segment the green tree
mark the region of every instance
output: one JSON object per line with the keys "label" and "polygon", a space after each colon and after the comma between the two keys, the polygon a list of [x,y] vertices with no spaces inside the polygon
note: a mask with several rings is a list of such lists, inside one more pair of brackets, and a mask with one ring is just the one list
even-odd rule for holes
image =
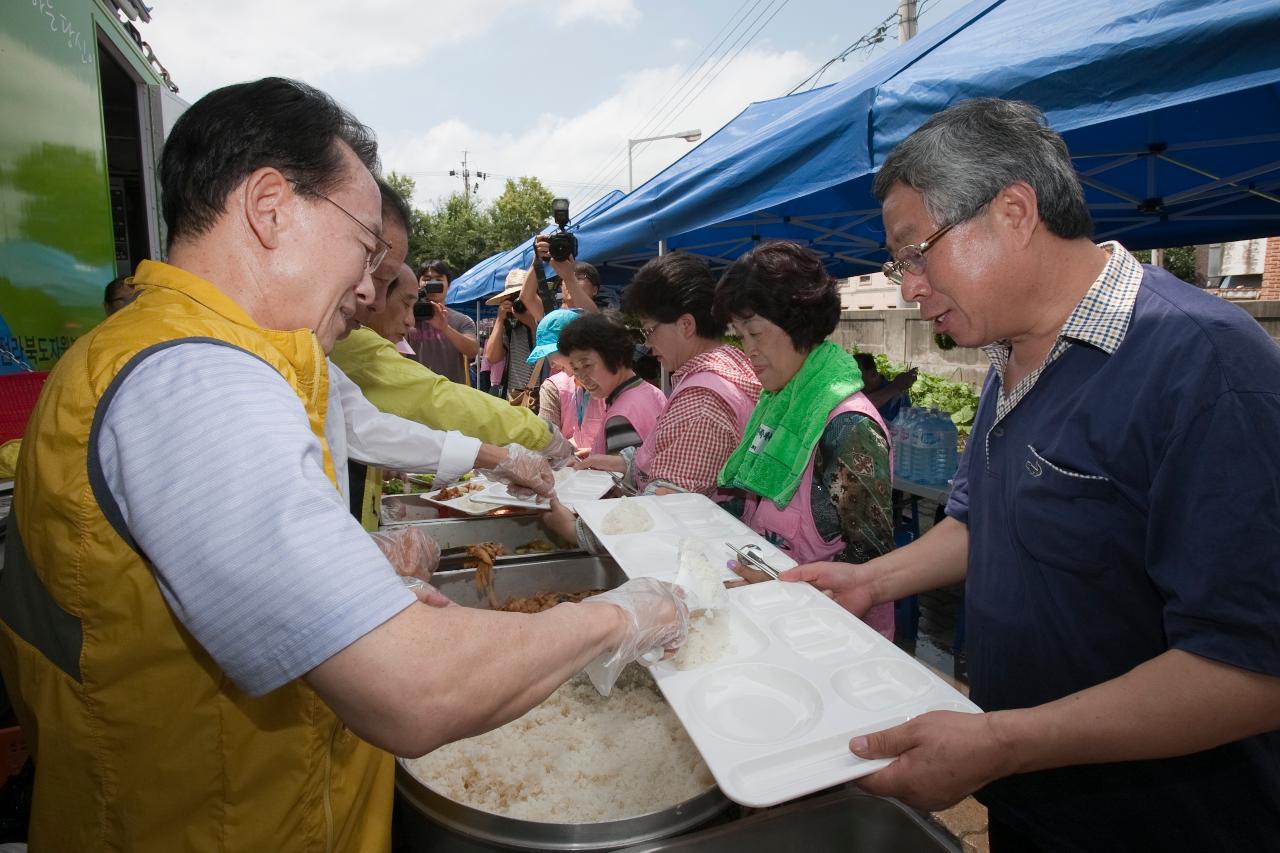
{"label": "green tree", "polygon": [[416,191],[416,182],[412,177],[392,171],[385,176],[386,182],[400,194],[410,206],[411,218],[408,239],[408,249],[406,260],[410,267],[417,271],[420,264],[432,259],[425,241],[427,231],[425,223],[427,215],[414,206],[414,195]]}
{"label": "green tree", "polygon": [[537,177],[522,177],[516,180],[508,179],[503,192],[495,201],[488,211],[492,252],[496,252],[518,245],[539,231],[549,223],[553,194]]}
{"label": "green tree", "polygon": [[391,171],[386,176],[386,181],[408,201],[413,212],[409,236],[408,262],[415,270],[428,260],[444,259],[459,275],[492,254],[515,247],[542,229],[550,219],[552,193],[537,177],[524,177],[506,181],[503,193],[489,206],[483,207],[475,197],[458,192],[436,201],[432,210],[425,211],[412,207],[416,184],[413,178]]}
{"label": "green tree", "polygon": [[456,193],[438,202],[434,211],[423,213],[410,236],[410,263],[414,266],[431,259],[443,259],[459,275],[492,253],[491,224],[488,217],[473,196],[462,193]]}
{"label": "green tree", "polygon": [[[1204,286],[1205,282],[1198,278],[1196,269],[1195,246],[1180,246],[1166,249],[1164,255],[1164,268],[1172,274],[1186,282]],[[1138,260],[1143,263],[1151,263],[1151,250],[1140,250],[1133,253]]]}

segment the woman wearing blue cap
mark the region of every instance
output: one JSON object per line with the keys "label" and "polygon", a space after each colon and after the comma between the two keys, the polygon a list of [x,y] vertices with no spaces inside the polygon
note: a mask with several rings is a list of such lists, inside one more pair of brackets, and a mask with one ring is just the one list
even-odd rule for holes
{"label": "woman wearing blue cap", "polygon": [[547,313],[538,324],[535,345],[527,359],[531,365],[547,358],[554,370],[540,387],[539,415],[551,426],[559,429],[563,435],[584,451],[590,448],[603,425],[604,401],[590,395],[574,378],[569,359],[558,351],[558,343],[562,330],[581,315],[579,311],[560,309]]}

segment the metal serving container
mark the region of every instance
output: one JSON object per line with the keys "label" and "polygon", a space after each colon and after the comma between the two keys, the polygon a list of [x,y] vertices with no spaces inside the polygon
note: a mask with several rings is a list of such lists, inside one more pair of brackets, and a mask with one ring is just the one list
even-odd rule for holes
{"label": "metal serving container", "polygon": [[850,787],[758,813],[747,818],[682,836],[629,847],[623,853],[775,853],[780,850],[801,850],[807,853],[961,853],[962,847],[947,833],[913,810],[894,800],[866,795]]}
{"label": "metal serving container", "polygon": [[[542,539],[555,543],[557,539],[541,525],[540,513],[466,518],[433,519],[384,526],[384,528],[407,526],[419,527],[446,550],[482,542],[495,542],[506,546],[508,555],[514,555],[516,548],[526,545],[534,539]],[[523,555],[522,560],[539,561],[584,553],[575,544],[571,547]],[[480,606],[476,603],[459,601],[467,606]],[[623,581],[624,576],[613,585]],[[550,587],[543,587],[540,591],[544,591]],[[504,557],[502,562],[510,562]]]}
{"label": "metal serving container", "polygon": [[[397,802],[393,830],[393,850],[397,853],[473,853],[502,850],[611,850],[684,832],[740,812],[715,788],[666,810],[620,820],[580,824],[529,821],[501,816],[456,803],[422,784],[398,760],[396,771]],[[572,592],[616,587],[627,579],[612,558],[581,557],[544,559],[511,567],[495,567],[494,583],[499,601],[514,596],[530,596],[549,591]],[[437,574],[431,581],[442,593],[463,606],[486,607],[485,601],[476,588],[472,569]],[[498,521],[506,519],[482,519],[476,521]]]}

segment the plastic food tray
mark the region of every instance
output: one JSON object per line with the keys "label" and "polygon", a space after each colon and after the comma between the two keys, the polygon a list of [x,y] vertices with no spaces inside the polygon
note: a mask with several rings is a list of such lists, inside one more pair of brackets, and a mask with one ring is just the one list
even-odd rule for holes
{"label": "plastic food tray", "polygon": [[[564,469],[556,473],[556,495],[562,504],[572,510],[581,502],[598,500],[615,485],[609,473],[601,471]],[[504,483],[493,483],[482,492],[471,495],[474,502],[540,509],[548,509],[551,505],[549,499],[536,496],[525,498],[512,496]]]}
{"label": "plastic food tray", "polygon": [[468,481],[453,484],[457,486],[466,486],[475,489],[462,496],[446,500],[440,500],[435,497],[445,488],[419,494],[422,500],[435,506],[446,507],[468,515],[484,515],[494,511],[497,507],[491,504],[478,503],[475,499],[483,489],[489,488],[492,484],[487,480],[477,476]]}
{"label": "plastic food tray", "polygon": [[[888,765],[892,760],[860,760],[847,748],[851,737],[890,728],[926,712],[941,710],[975,713],[981,709],[923,665],[810,585],[772,581],[728,590],[732,649],[719,659],[702,667],[680,670],[670,661],[650,667],[656,681],[688,732],[727,797],[750,808],[770,806],[867,775]],[[675,577],[676,548],[682,535],[703,538],[710,557],[732,517],[701,496],[680,495],[638,499],[658,504],[648,509],[656,524],[649,533],[601,537],[628,576],[647,575],[668,579]],[[597,535],[609,501],[579,507],[580,513]],[[766,559],[779,570],[795,564],[788,557],[766,551]],[[692,498],[704,499],[723,519],[695,510]],[[714,530],[709,539],[700,533]]]}
{"label": "plastic food tray", "polygon": [[748,543],[757,545],[762,556],[778,571],[795,566],[796,562],[701,493],[625,498],[644,508],[654,523],[651,529],[642,533],[603,534],[605,516],[618,504],[616,499],[578,502],[576,511],[630,578],[649,576],[673,582],[678,572],[677,554],[681,538],[692,537],[702,541],[707,558],[715,565],[722,566],[722,580],[737,580],[738,576],[727,568],[728,561],[735,559],[734,551],[725,543],[741,548]]}

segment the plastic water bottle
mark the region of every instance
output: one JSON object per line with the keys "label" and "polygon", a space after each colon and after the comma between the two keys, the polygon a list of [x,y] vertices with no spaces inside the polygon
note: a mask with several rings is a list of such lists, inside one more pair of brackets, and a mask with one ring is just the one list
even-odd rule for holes
{"label": "plastic water bottle", "polygon": [[895,473],[901,478],[910,480],[913,470],[912,434],[911,434],[916,414],[915,407],[906,406],[900,411],[899,416],[895,421],[894,448]]}
{"label": "plastic water bottle", "polygon": [[930,409],[923,414],[918,432],[919,442],[916,448],[914,461],[917,473],[917,482],[931,484],[935,482],[935,471],[939,466],[938,452],[941,444],[941,432],[939,422],[939,415],[936,409]]}
{"label": "plastic water bottle", "polygon": [[937,473],[937,482],[942,484],[954,477],[958,466],[958,431],[954,422],[948,413],[943,412],[941,424],[940,469]]}

